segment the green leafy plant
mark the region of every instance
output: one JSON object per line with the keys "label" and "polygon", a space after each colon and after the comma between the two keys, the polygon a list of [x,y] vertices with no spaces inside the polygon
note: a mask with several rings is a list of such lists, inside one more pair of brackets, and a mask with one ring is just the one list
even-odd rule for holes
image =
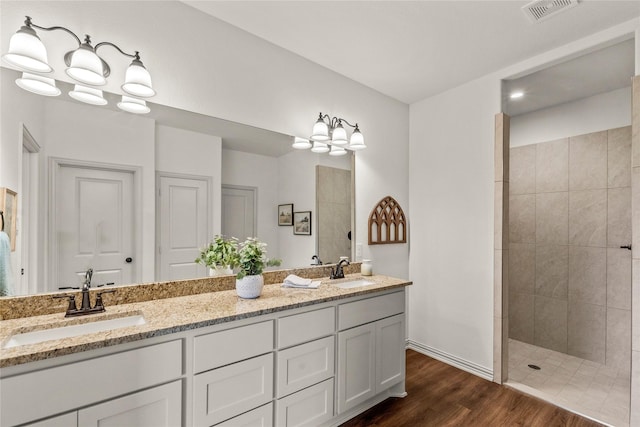
{"label": "green leafy plant", "polygon": [[235,268],[239,264],[238,251],[238,239],[234,238],[226,238],[221,235],[216,235],[211,243],[205,248],[201,250],[200,256],[194,261],[199,264],[204,264],[210,268],[223,267]]}
{"label": "green leafy plant", "polygon": [[267,244],[258,240],[257,238],[247,238],[244,242],[240,243],[238,251],[238,265],[240,269],[237,275],[238,280],[246,276],[251,275],[258,275],[262,274],[264,268],[270,266],[277,266],[281,265],[281,260],[277,259],[268,259],[266,256],[266,248]]}

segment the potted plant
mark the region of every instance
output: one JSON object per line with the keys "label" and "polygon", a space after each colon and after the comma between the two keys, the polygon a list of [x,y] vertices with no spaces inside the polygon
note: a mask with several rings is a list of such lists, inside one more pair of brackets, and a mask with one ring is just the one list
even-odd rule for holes
{"label": "potted plant", "polygon": [[213,240],[206,248],[202,249],[200,255],[194,262],[205,265],[209,267],[209,276],[229,275],[234,274],[232,270],[238,263],[238,240],[232,237],[228,239],[221,235],[216,235]]}
{"label": "potted plant", "polygon": [[262,291],[264,280],[262,273],[265,267],[272,266],[279,266],[282,260],[274,259],[268,259],[266,256],[266,243],[260,241],[256,238],[247,238],[244,242],[240,243],[238,251],[238,264],[239,270],[236,280],[236,290],[239,297],[251,299],[259,297]]}

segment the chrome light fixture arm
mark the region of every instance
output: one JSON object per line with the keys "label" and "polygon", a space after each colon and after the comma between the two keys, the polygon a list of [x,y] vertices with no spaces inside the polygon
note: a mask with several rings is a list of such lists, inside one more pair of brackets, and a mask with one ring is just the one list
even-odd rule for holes
{"label": "chrome light fixture arm", "polygon": [[75,38],[79,47],[82,43],[80,39],[75,33],[68,29],[62,26],[44,27],[37,25],[32,22],[32,18],[28,16],[25,16],[25,20],[24,22],[25,26],[31,28],[36,28],[45,31],[63,30]]}
{"label": "chrome light fixture arm", "polygon": [[327,114],[324,114],[320,112],[319,115],[319,119],[320,119],[326,122],[330,128],[330,130],[333,129],[339,124],[343,123],[355,129],[359,127],[357,123],[354,125],[350,123],[345,119],[338,117],[332,117]]}

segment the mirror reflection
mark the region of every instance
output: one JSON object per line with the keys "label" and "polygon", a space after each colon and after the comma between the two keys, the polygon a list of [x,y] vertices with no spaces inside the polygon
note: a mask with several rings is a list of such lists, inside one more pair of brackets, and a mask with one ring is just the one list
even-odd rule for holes
{"label": "mirror reflection", "polygon": [[[0,67],[2,97],[0,186],[18,192],[16,249],[10,253],[7,270],[12,271],[3,285],[14,295],[56,291],[60,288],[80,286],[89,267],[93,269],[92,285],[144,283],[206,276],[209,270],[193,261],[216,233],[241,238],[255,236],[268,244],[268,257],[282,259],[282,268],[302,267],[314,263],[311,256],[316,255],[325,263],[336,262],[340,256],[351,256],[350,236],[353,204],[352,155],[337,157],[291,149],[294,137],[152,103],[150,115],[129,114],[116,109],[117,95],[104,94],[110,104],[105,107],[87,105],[71,99],[67,94],[72,86],[59,82],[63,95],[51,98],[24,92],[13,83],[20,73]],[[311,212],[309,234],[294,234],[295,225],[278,226],[278,205],[293,204],[293,212]]]}

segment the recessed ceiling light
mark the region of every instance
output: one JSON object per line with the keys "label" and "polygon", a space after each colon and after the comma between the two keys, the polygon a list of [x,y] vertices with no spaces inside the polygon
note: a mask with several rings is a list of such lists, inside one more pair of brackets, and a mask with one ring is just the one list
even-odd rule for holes
{"label": "recessed ceiling light", "polygon": [[510,98],[512,99],[516,99],[521,98],[524,96],[524,92],[520,91],[515,91],[510,94]]}

